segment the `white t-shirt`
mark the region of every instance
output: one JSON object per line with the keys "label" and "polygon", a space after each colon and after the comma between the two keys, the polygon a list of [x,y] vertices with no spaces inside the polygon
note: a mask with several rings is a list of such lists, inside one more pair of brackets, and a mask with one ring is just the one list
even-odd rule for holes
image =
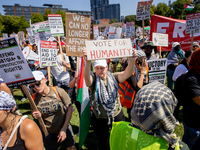
{"label": "white t-shirt", "polygon": [[174,72],[173,76],[172,80],[173,78],[173,81],[176,81],[179,76],[187,72],[189,70],[182,64],[181,64],[177,66]]}
{"label": "white t-shirt", "polygon": [[[60,54],[58,55],[57,56],[57,62],[56,66],[52,66],[51,68],[51,72],[54,77],[55,77],[57,81],[63,81],[68,78],[70,77],[69,74],[69,72],[68,71],[64,72],[64,67],[62,63],[62,61],[61,54]],[[65,53],[63,53],[65,61],[67,62],[65,63],[69,63],[69,60],[68,55],[67,57]]]}

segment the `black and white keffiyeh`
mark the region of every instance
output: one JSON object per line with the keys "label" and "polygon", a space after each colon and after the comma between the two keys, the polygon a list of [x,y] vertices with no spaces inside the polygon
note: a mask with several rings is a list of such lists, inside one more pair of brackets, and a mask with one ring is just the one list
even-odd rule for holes
{"label": "black and white keffiyeh", "polygon": [[[108,119],[109,120],[108,124],[110,124],[110,118],[115,118],[113,117],[116,105],[116,100],[117,96],[119,99],[118,87],[118,83],[114,76],[109,72],[107,72],[107,89],[102,79],[97,75],[96,76],[96,85],[95,97],[94,102],[95,102],[97,106],[99,106],[99,100],[102,105],[104,109],[107,113]],[[97,107],[98,114],[100,115],[102,113],[98,110],[100,109]]]}

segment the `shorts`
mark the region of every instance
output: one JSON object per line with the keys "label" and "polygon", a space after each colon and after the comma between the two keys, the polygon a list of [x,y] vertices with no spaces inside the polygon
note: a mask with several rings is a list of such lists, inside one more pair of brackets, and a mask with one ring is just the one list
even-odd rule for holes
{"label": "shorts", "polygon": [[69,125],[66,132],[66,137],[67,137],[63,142],[59,143],[57,143],[58,137],[57,138],[58,134],[49,134],[49,135],[45,137],[43,133],[43,139],[44,145],[46,149],[47,150],[57,150],[61,144],[63,148],[66,149],[69,147],[73,146],[74,144],[75,146],[75,140],[73,131],[71,125]]}

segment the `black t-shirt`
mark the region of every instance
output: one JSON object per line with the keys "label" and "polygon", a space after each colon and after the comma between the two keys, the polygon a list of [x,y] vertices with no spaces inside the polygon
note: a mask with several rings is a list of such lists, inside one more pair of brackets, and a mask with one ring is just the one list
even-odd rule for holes
{"label": "black t-shirt", "polygon": [[191,69],[186,73],[184,81],[184,85],[183,94],[184,94],[186,98],[184,101],[185,101],[185,105],[183,107],[183,120],[187,126],[191,127],[195,129],[200,130],[200,121],[199,117],[200,113],[200,106],[193,101],[192,98],[194,98],[200,96],[200,74],[199,74],[194,70],[196,69]]}
{"label": "black t-shirt", "polygon": [[140,90],[140,89],[137,85],[136,77],[133,75],[132,75],[126,80],[136,92]]}

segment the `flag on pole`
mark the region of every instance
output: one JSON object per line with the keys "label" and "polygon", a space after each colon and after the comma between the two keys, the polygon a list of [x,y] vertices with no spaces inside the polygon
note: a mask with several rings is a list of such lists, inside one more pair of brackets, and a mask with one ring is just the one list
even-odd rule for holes
{"label": "flag on pole", "polygon": [[85,83],[84,76],[83,78],[84,61],[84,57],[82,57],[80,63],[80,70],[78,87],[77,94],[77,99],[81,104],[80,124],[79,127],[79,148],[80,150],[85,141],[89,132],[91,116],[90,111],[90,102],[89,97],[88,88]]}
{"label": "flag on pole", "polygon": [[184,9],[187,11],[193,11],[194,7],[194,5],[185,3]]}

